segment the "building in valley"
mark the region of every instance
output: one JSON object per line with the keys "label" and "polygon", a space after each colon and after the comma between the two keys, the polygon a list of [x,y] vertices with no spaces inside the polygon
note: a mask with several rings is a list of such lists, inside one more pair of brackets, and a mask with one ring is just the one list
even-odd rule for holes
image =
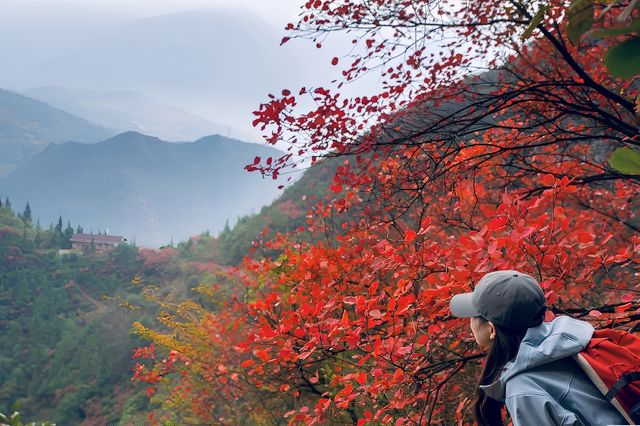
{"label": "building in valley", "polygon": [[119,245],[128,242],[125,238],[121,236],[97,234],[84,234],[73,234],[70,240],[73,249],[89,249],[93,246],[97,252],[107,251]]}

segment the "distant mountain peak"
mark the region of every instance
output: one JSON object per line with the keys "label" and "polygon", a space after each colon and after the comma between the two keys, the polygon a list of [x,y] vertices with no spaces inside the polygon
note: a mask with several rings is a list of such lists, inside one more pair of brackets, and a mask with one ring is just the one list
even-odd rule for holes
{"label": "distant mountain peak", "polygon": [[128,144],[141,143],[167,143],[158,137],[146,135],[135,131],[127,131],[101,142],[101,144],[107,144],[124,143]]}
{"label": "distant mountain peak", "polygon": [[216,143],[171,143],[130,130],[97,144],[66,143],[52,146],[36,155],[0,181],[0,193],[10,197],[15,206],[23,206],[29,201],[35,217],[43,223],[54,221],[61,215],[83,225],[85,229],[110,229],[115,234],[129,237],[136,235],[138,243],[154,246],[166,244],[172,237],[180,240],[207,230],[216,233],[222,230],[226,222],[245,215],[256,212],[279,195],[278,182],[262,180],[259,175],[246,172],[244,166],[255,156],[265,157],[279,155],[278,151],[269,147],[245,143],[218,136],[203,139]]}
{"label": "distant mountain peak", "polygon": [[93,122],[99,123],[120,133],[126,131],[135,131],[158,137],[164,141],[177,142],[191,141],[210,134],[221,133],[232,130],[229,126],[213,122],[182,109],[133,91],[123,90],[98,91],[89,89],[67,88],[56,86],[29,88],[23,93]]}
{"label": "distant mountain peak", "polygon": [[45,102],[33,99],[12,91],[0,89],[0,177],[7,175],[28,159],[47,147],[51,143],[61,143],[72,141],[87,143],[95,143],[115,134],[116,132],[52,106]]}

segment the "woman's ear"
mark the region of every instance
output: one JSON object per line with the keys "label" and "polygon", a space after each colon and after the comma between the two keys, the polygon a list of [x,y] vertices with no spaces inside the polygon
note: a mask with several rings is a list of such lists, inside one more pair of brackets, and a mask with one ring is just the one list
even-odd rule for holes
{"label": "woman's ear", "polygon": [[490,321],[487,322],[489,329],[489,338],[491,341],[495,340],[496,336],[496,329],[494,324]]}

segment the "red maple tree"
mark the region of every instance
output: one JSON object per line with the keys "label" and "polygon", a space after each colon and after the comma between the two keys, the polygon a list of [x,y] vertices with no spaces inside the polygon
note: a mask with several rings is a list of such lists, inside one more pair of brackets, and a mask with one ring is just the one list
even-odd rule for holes
{"label": "red maple tree", "polygon": [[[613,77],[602,61],[609,49],[631,37],[623,32],[606,39],[595,37],[593,32],[613,28],[629,9],[627,1],[612,6],[583,0],[589,7],[576,10],[577,2],[477,2],[385,0],[309,0],[298,24],[288,26],[293,36],[307,36],[319,42],[332,31],[352,31],[356,47],[334,88],[300,89],[295,96],[288,89],[259,108],[255,123],[268,131],[268,142],[287,141],[292,150],[280,159],[257,160],[247,168],[276,176],[304,154],[317,159],[343,157],[327,200],[315,203],[307,214],[306,241],[294,232],[256,243],[274,256],[248,258],[232,275],[237,291],[232,300],[211,299],[224,305],[177,326],[171,340],[163,345],[179,352],[183,398],[201,420],[226,422],[245,411],[262,421],[286,418],[292,423],[344,422],[348,423],[443,424],[472,421],[469,406],[475,391],[478,361],[483,356],[470,338],[467,322],[450,317],[448,306],[451,295],[469,290],[485,272],[497,269],[523,269],[541,281],[553,315],[571,315],[590,320],[596,325],[633,328],[640,318],[638,177],[611,168],[607,160],[616,147],[638,147],[637,82]],[[349,99],[340,96],[341,85],[378,69],[384,86],[379,94]],[[175,362],[140,367],[140,377],[160,371],[163,378],[175,374]],[[298,98],[310,95],[317,107],[300,112]],[[236,409],[224,408],[222,401],[236,401]],[[345,57],[332,60],[335,66],[345,63]],[[578,15],[591,25],[579,26]],[[634,8],[627,19],[638,19]]]}

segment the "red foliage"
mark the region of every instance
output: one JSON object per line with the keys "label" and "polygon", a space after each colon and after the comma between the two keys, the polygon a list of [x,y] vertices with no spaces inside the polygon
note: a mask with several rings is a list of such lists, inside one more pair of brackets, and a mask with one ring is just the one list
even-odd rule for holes
{"label": "red foliage", "polygon": [[176,257],[178,253],[176,249],[168,247],[157,250],[151,249],[143,248],[139,250],[139,255],[144,261],[144,267],[149,268],[164,264],[170,259]]}
{"label": "red foliage", "polygon": [[214,262],[209,261],[207,262],[196,261],[192,261],[188,264],[191,269],[201,273],[203,272],[207,272],[210,274],[215,274],[224,270],[224,268]]}
{"label": "red foliage", "polygon": [[[343,66],[343,78],[332,88],[301,89],[297,96],[310,96],[316,109],[300,111],[290,90],[260,107],[254,123],[267,132],[268,142],[288,141],[291,153],[263,164],[259,157],[247,168],[276,176],[298,153],[312,156],[356,154],[339,168],[326,203],[316,202],[304,230],[316,238],[300,244],[296,235],[284,235],[257,243],[278,257],[247,260],[230,274],[230,281],[242,284],[230,300],[211,298],[220,308],[186,322],[200,333],[184,333],[185,326],[174,326],[181,355],[169,371],[159,362],[152,371],[185,372],[181,377],[182,396],[203,421],[223,421],[242,412],[277,421],[285,417],[291,423],[445,424],[468,421],[480,353],[471,338],[466,321],[452,318],[447,309],[451,295],[470,290],[482,275],[494,269],[520,269],[539,278],[551,307],[550,317],[562,314],[588,319],[598,326],[630,327],[640,319],[640,239],[638,179],[612,171],[605,162],[614,146],[638,143],[638,122],[634,109],[637,86],[610,78],[600,60],[608,41],[574,46],[566,42],[564,13],[567,2],[553,1],[527,46],[518,39],[537,11],[503,2],[308,0],[299,24],[287,27],[296,34],[318,35],[347,28],[361,35],[353,41],[364,49],[349,60],[332,61]],[[377,66],[381,70],[384,89],[373,96],[343,99],[339,87]],[[470,71],[501,66],[499,71],[470,77]],[[221,401],[233,401],[238,412],[225,408]]]}

